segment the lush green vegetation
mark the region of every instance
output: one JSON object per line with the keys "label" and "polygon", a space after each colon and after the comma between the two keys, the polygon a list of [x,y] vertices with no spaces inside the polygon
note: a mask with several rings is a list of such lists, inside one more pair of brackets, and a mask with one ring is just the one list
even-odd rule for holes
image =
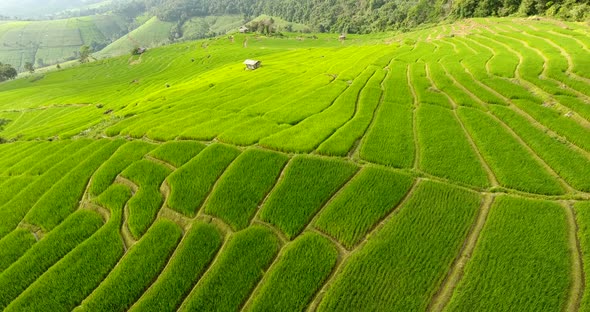
{"label": "lush green vegetation", "polygon": [[[562,311],[588,308],[589,237],[590,167],[590,26],[544,18],[473,18],[412,31],[364,35],[288,32],[289,22],[264,16],[249,24],[274,35],[236,34],[148,49],[144,54],[96,61],[0,83],[0,308],[9,311],[224,311],[505,310]],[[156,21],[151,14],[169,14],[156,7],[146,15],[144,6],[128,14],[136,27],[150,21],[143,33],[175,41],[161,26],[172,27],[173,32],[186,30],[222,32],[223,23],[247,23],[239,12],[249,1],[233,2],[237,12],[216,8],[217,19],[187,10],[184,23]],[[387,24],[376,18],[359,30],[402,27],[407,16],[389,16]],[[360,19],[390,10],[391,1],[370,1],[372,10],[354,13]],[[338,18],[324,21],[326,32],[355,27],[357,20],[344,26]],[[261,60],[258,70],[244,70],[243,59]],[[453,10],[471,3],[461,0],[445,9]],[[299,16],[302,21],[317,20],[318,16]],[[334,0],[333,8],[343,8],[343,1]],[[220,1],[207,1],[207,10]],[[274,10],[274,3],[258,10]],[[287,9],[291,1],[278,1]]]}
{"label": "lush green vegetation", "polygon": [[134,163],[124,171],[121,175],[135,183],[139,187],[138,191],[128,203],[129,215],[127,221],[131,234],[137,239],[141,237],[149,228],[154,221],[159,209],[164,201],[164,199],[160,192],[160,186],[166,177],[170,174],[171,170],[159,164],[146,160],[141,160]]}
{"label": "lush green vegetation", "polygon": [[98,50],[105,46],[111,41],[124,35],[127,31],[127,27],[121,17],[113,15],[97,15],[57,20],[37,21],[12,21],[0,23],[0,61],[11,65],[20,71],[24,71],[26,62],[32,63],[36,67],[42,67],[58,63],[77,59],[80,49],[83,45],[92,46]]}
{"label": "lush green vegetation", "polygon": [[559,194],[563,193],[563,189],[556,180],[527,150],[525,146],[521,145],[516,138],[512,136],[508,130],[503,128],[499,121],[495,120],[488,115],[477,110],[469,109],[460,109],[459,115],[465,123],[476,144],[480,147],[483,157],[493,169],[500,183],[505,186],[529,192],[545,194]]}
{"label": "lush green vegetation", "polygon": [[360,150],[360,154],[362,158],[374,162],[399,168],[407,168],[412,167],[414,159],[415,147],[413,143],[414,139],[413,128],[413,116],[412,112],[413,102],[411,93],[408,86],[406,71],[406,64],[401,62],[392,62],[389,68],[388,76],[383,84],[385,88],[382,101],[381,106],[376,115],[372,126],[368,131]]}
{"label": "lush green vegetation", "polygon": [[[581,247],[581,251],[583,255],[584,270],[585,276],[584,274],[583,278],[586,284],[590,279],[590,273],[589,269],[590,259],[590,202],[581,202],[575,205],[575,211],[577,219],[578,225],[578,232],[577,234],[579,238]],[[580,310],[587,310],[590,306],[590,291],[587,287],[584,291],[580,306]]]}
{"label": "lush green vegetation", "polygon": [[471,260],[466,267],[464,278],[458,287],[449,305],[449,311],[477,310],[482,311],[512,311],[516,309],[521,311],[558,310],[564,306],[567,299],[570,280],[569,271],[570,267],[567,238],[567,223],[564,208],[556,203],[502,196],[496,199]]}
{"label": "lush green vegetation", "polygon": [[[0,214],[2,222],[0,225],[0,237],[3,237],[14,229],[36,203],[52,188],[54,184],[59,182],[63,177],[85,159],[88,153],[103,146],[107,143],[106,140],[100,140],[86,146],[72,155],[62,155],[59,161],[51,164],[53,167],[44,173],[36,180],[20,192],[9,201],[3,205]],[[47,202],[49,205],[54,203]],[[49,157],[46,161],[50,160]]]}
{"label": "lush green vegetation", "polygon": [[85,160],[64,176],[46,193],[39,200],[31,209],[25,217],[26,221],[32,224],[36,224],[46,230],[51,230],[60,223],[77,208],[90,178],[93,172],[119,148],[123,143],[122,139],[108,143],[90,156],[85,155]]}
{"label": "lush green vegetation", "polygon": [[[319,311],[368,309],[373,310],[424,310],[443,279],[454,258],[461,247],[462,241],[475,217],[480,203],[479,196],[474,193],[432,182],[422,182],[409,200],[384,227],[345,263],[342,271],[320,305]],[[349,296],[352,292],[357,295]]]}
{"label": "lush green vegetation", "polygon": [[251,305],[246,307],[246,311],[303,311],[331,272],[337,261],[338,252],[328,239],[313,233],[306,233],[294,241],[291,245],[287,246],[277,260],[276,265],[267,273],[267,280],[255,295]]}
{"label": "lush green vegetation", "polygon": [[227,167],[239,154],[239,150],[225,145],[216,144],[210,146],[186,164],[173,173],[168,179],[171,189],[171,193],[167,203],[169,207],[189,216],[194,216],[207,196],[210,192],[215,182]]}
{"label": "lush green vegetation", "polygon": [[26,289],[58,261],[95,232],[103,225],[102,220],[96,213],[89,211],[79,211],[71,216],[67,219],[53,231],[33,246],[21,257],[0,274],[0,308],[4,309]]}
{"label": "lush green vegetation", "polygon": [[176,167],[180,167],[202,151],[206,147],[199,143],[192,141],[172,141],[164,144],[160,146],[149,154],[157,159],[164,161]]}
{"label": "lush green vegetation", "polygon": [[312,157],[298,156],[291,161],[285,170],[284,177],[279,183],[262,208],[260,215],[261,219],[275,225],[289,238],[297,236],[311,220],[318,211],[347,180],[356,172],[357,168],[352,164],[337,160],[324,160],[320,158]]}
{"label": "lush green vegetation", "polygon": [[108,188],[113,182],[118,174],[119,174],[132,163],[140,159],[147,153],[155,147],[153,145],[139,141],[134,141],[126,144],[119,148],[115,154],[107,161],[94,173],[89,190],[90,194],[94,196],[98,196]]}
{"label": "lush green vegetation", "polygon": [[3,238],[0,242],[0,273],[21,257],[24,253],[36,243],[36,239],[34,235],[29,230],[23,229],[16,229],[8,235]]}
{"label": "lush green vegetation", "polygon": [[487,175],[474,150],[470,145],[466,134],[461,127],[460,122],[454,115],[452,111],[433,105],[423,105],[417,111],[417,123],[419,138],[421,145],[419,166],[428,173],[468,184],[482,187],[486,187],[490,185]]}
{"label": "lush green vegetation", "polygon": [[242,231],[231,237],[213,264],[197,284],[181,306],[179,311],[236,311],[246,300],[248,295],[253,289],[261,278],[264,272],[279,251],[279,241],[272,231],[264,227],[254,226]]}
{"label": "lush green vegetation", "polygon": [[221,218],[235,230],[245,229],[248,226],[259,205],[275,183],[282,169],[288,160],[286,156],[276,153],[254,149],[250,149],[240,155],[221,178],[215,189],[212,193],[209,200],[203,209],[205,213]]}
{"label": "lush green vegetation", "polygon": [[125,311],[136,301],[163,269],[167,260],[173,252],[181,238],[182,234],[181,229],[171,221],[163,220],[154,224],[139,242],[131,248],[100,285],[76,310],[81,311]]}
{"label": "lush green vegetation", "polygon": [[6,308],[10,311],[44,311],[48,310],[57,311],[69,311],[75,307],[100,284],[117,263],[123,254],[124,250],[118,231],[122,213],[123,206],[132,194],[127,187],[120,185],[112,185],[96,200],[111,211],[112,218],[92,236],[69,253],[53,266]]}
{"label": "lush green vegetation", "polygon": [[147,290],[141,298],[130,310],[133,311],[176,311],[182,302],[196,282],[200,278],[222,244],[222,238],[217,229],[211,225],[200,223],[195,223],[189,232],[185,236],[171,260],[156,282]]}
{"label": "lush green vegetation", "polygon": [[366,167],[352,179],[350,183],[334,198],[319,215],[314,225],[326,233],[335,238],[348,248],[352,248],[374,227],[377,222],[385,217],[402,199],[409,191],[412,181],[410,177],[385,170],[371,167]]}

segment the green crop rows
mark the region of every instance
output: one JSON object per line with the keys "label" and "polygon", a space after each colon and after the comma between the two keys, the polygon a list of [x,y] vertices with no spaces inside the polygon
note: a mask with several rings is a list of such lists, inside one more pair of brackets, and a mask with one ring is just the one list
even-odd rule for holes
{"label": "green crop rows", "polygon": [[[545,19],[494,18],[465,20],[409,32],[353,36],[342,42],[333,34],[285,34],[284,38],[238,34],[150,49],[140,57],[103,59],[49,73],[39,80],[23,79],[0,83],[0,310],[23,311],[584,311],[590,309],[590,57],[590,25]],[[67,27],[87,29],[77,41],[97,39],[110,22],[84,18]],[[0,35],[16,39],[15,30],[37,25],[23,21],[12,28],[0,23]],[[59,42],[72,39],[65,35],[52,38],[38,53],[56,53]],[[144,36],[160,37],[168,24],[151,22]],[[246,72],[241,62],[248,58],[261,59],[262,68]],[[52,26],[65,27],[65,21],[51,21]],[[127,49],[121,41],[110,48]]]}

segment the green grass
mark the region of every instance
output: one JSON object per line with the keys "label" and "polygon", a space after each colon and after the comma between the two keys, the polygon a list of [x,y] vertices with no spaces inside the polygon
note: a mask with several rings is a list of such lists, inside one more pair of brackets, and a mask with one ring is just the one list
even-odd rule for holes
{"label": "green grass", "polygon": [[197,142],[189,141],[172,141],[163,144],[151,152],[150,155],[157,159],[162,160],[176,167],[180,167],[186,163],[191,159],[201,152],[205,147],[204,145]]}
{"label": "green grass", "polygon": [[113,185],[106,190],[96,201],[111,211],[111,217],[107,223],[92,236],[82,243],[53,266],[6,308],[7,311],[70,311],[81,303],[104,279],[117,263],[124,253],[124,248],[119,233],[123,205],[131,196],[131,192],[126,186],[118,185]]}
{"label": "green grass", "polygon": [[[455,84],[453,80],[446,74],[445,69],[440,63],[436,63],[432,62],[434,63],[429,63],[429,69],[431,78],[434,84],[438,90],[441,90],[447,94],[456,105],[460,106],[475,107],[473,108],[483,109],[483,107],[472,98],[465,92]],[[452,53],[452,51],[448,51],[448,53]]]}
{"label": "green grass", "polygon": [[545,107],[541,103],[528,100],[517,100],[513,103],[535,119],[540,123],[550,129],[563,136],[568,140],[585,150],[590,152],[590,129],[573,120],[551,107]]}
{"label": "green grass", "polygon": [[219,140],[226,143],[244,146],[252,145],[260,141],[261,139],[290,128],[292,126],[285,124],[280,125],[263,117],[258,117],[227,130],[218,136]]}
{"label": "green grass", "polygon": [[73,214],[61,224],[40,241],[31,247],[28,251],[9,267],[0,274],[0,308],[4,309],[26,289],[58,261],[76,247],[83,242],[102,226],[103,222],[100,216],[94,212],[81,210]]}
{"label": "green grass", "polygon": [[483,158],[487,161],[501,185],[527,192],[543,194],[563,194],[564,191],[560,185],[539,162],[497,121],[488,115],[479,111],[471,109],[461,109],[458,113],[482,154]]}
{"label": "green grass", "polygon": [[332,311],[336,310],[349,311],[367,310],[378,311],[410,311],[425,310],[435,292],[442,282],[461,247],[471,225],[474,220],[481,201],[479,196],[475,193],[433,182],[422,182],[410,199],[371,239],[349,258],[320,303],[319,311]]}
{"label": "green grass", "polygon": [[471,261],[466,265],[464,277],[456,289],[448,307],[449,311],[475,310],[480,311],[538,311],[542,310],[553,311],[562,309],[567,301],[570,284],[570,264],[566,215],[563,207],[555,203],[543,201],[502,196],[496,199],[473,254]]}
{"label": "green grass", "polygon": [[136,245],[131,248],[100,285],[75,311],[125,311],[138,299],[160,273],[182,237],[182,230],[171,221],[162,220],[155,223]]}
{"label": "green grass", "polygon": [[145,47],[152,48],[169,42],[169,34],[174,24],[175,23],[159,21],[157,17],[153,17],[139,27],[128,34],[120,38],[96,54],[99,57],[105,57],[122,55],[127,54],[135,47]]}
{"label": "green grass", "polygon": [[385,71],[377,70],[367,83],[366,87],[359,93],[358,104],[354,116],[350,120],[319,146],[317,150],[320,154],[338,156],[343,156],[347,155],[356,142],[364,135],[372,120],[373,120],[374,114],[382,99],[382,95],[381,84],[385,78]]}
{"label": "green grass", "polygon": [[66,175],[47,192],[38,201],[25,216],[25,220],[30,223],[37,225],[46,230],[50,230],[59,224],[78,207],[92,174],[98,169],[103,162],[110,158],[113,153],[124,143],[121,139],[114,141],[110,141],[103,147],[88,157],[75,168]]}
{"label": "green grass", "polygon": [[542,158],[569,184],[575,188],[582,191],[590,192],[590,159],[578,151],[569,146],[559,138],[551,136],[546,133],[542,130],[533,126],[522,116],[511,110],[501,107],[491,108],[494,113],[511,127],[522,139],[526,141],[537,154]]}
{"label": "green grass", "polygon": [[18,228],[3,238],[0,242],[0,274],[12,264],[16,261],[28,251],[37,241],[33,233],[26,229]]}
{"label": "green grass", "polygon": [[121,173],[121,176],[127,178],[136,184],[139,188],[138,192],[128,202],[129,215],[127,221],[129,229],[134,238],[138,239],[143,236],[155,220],[158,212],[164,201],[164,199],[160,191],[160,186],[166,177],[171,173],[170,169],[161,165],[148,160],[141,160],[134,163]]}
{"label": "green grass", "polygon": [[213,187],[213,185],[227,167],[240,153],[236,148],[220,144],[215,144],[208,147],[190,161],[173,173],[167,180],[171,189],[171,193],[167,203],[170,208],[189,216],[194,216]]}
{"label": "green grass", "polygon": [[275,183],[282,169],[289,159],[287,156],[280,154],[257,149],[249,149],[240,155],[220,179],[215,190],[212,193],[204,208],[205,213],[221,218],[235,230],[240,230],[247,227],[262,201],[269,192]]}
{"label": "green grass", "polygon": [[265,282],[259,290],[254,295],[251,305],[246,307],[245,311],[304,311],[324,282],[328,277],[336,264],[338,257],[338,251],[329,240],[316,233],[305,233],[285,248],[272,269],[267,273]]}
{"label": "green grass", "polygon": [[[31,184],[5,204],[0,209],[0,238],[15,229],[18,224],[27,214],[37,201],[57,183],[80,163],[86,159],[87,155],[104,146],[108,143],[106,140],[99,140],[85,146],[73,154],[67,155],[63,154],[57,163],[50,164],[53,166]],[[53,204],[51,201],[47,204]]]}
{"label": "green grass", "polygon": [[0,169],[5,170],[9,170],[12,166],[16,165],[29,155],[31,150],[38,146],[38,144],[47,144],[44,142],[40,143],[34,142],[27,142],[25,143],[15,147],[15,149],[10,151],[11,152],[6,159],[4,159],[0,165]]}
{"label": "green grass", "polygon": [[0,186],[2,189],[2,193],[0,193],[0,207],[8,202],[31,184],[35,182],[35,177],[30,176],[26,175],[14,177],[9,178],[7,177],[5,182],[2,184]]}
{"label": "green grass", "polygon": [[[590,279],[590,206],[590,202],[579,202],[574,207],[578,229],[577,233],[580,244],[580,250],[582,253],[582,258],[584,274],[584,283],[587,284]],[[585,288],[580,303],[580,310],[586,310],[590,308],[590,289]]]}
{"label": "green grass", "polygon": [[388,76],[384,82],[385,89],[383,102],[375,117],[374,125],[369,129],[360,149],[360,157],[369,161],[398,168],[409,168],[413,165],[415,150],[413,128],[413,115],[412,110],[413,102],[406,75],[406,64],[399,62],[392,62]]}
{"label": "green grass", "polygon": [[463,130],[458,120],[454,115],[452,111],[432,105],[423,105],[417,111],[417,120],[418,134],[420,145],[420,156],[419,167],[425,171],[431,174],[478,187],[484,188],[490,185],[487,174],[476,153],[469,143],[467,135]]}
{"label": "green grass", "polygon": [[38,163],[43,161],[45,158],[50,156],[58,152],[63,148],[70,144],[70,141],[62,141],[57,143],[51,144],[47,144],[43,147],[39,146],[35,146],[35,151],[31,153],[27,153],[28,156],[6,170],[6,174],[11,175],[21,175]]}
{"label": "green grass", "polygon": [[299,156],[292,159],[285,170],[284,176],[267,200],[260,213],[260,219],[276,226],[289,238],[297,236],[311,220],[318,211],[330,198],[358,169],[353,164],[338,160],[320,158],[307,156]]}
{"label": "green grass", "polygon": [[29,175],[41,175],[63,160],[71,156],[90,144],[94,141],[87,139],[80,139],[73,141],[64,148],[56,152],[43,160],[38,162],[30,167],[25,173]]}
{"label": "green grass", "polygon": [[397,205],[408,192],[412,184],[412,177],[373,167],[365,167],[351,181],[318,216],[314,224],[317,228],[335,238],[348,248],[352,248],[382,219]]}
{"label": "green grass", "polygon": [[356,78],[349,86],[343,83],[344,88],[338,89],[325,99],[333,99],[332,102],[324,103],[316,108],[313,104],[309,103],[304,109],[296,107],[290,106],[286,109],[280,110],[274,115],[272,110],[265,116],[278,122],[284,123],[295,124],[294,126],[269,137],[260,140],[260,145],[267,147],[289,152],[309,152],[318,147],[321,143],[353,117],[356,110],[361,92],[375,72],[375,68],[369,68]]}
{"label": "green grass", "polygon": [[279,241],[272,231],[267,228],[259,226],[253,226],[232,236],[221,251],[214,263],[200,280],[179,309],[179,311],[236,311],[246,301],[247,297],[262,277],[264,271],[270,264],[279,250]]}
{"label": "green grass", "polygon": [[409,68],[411,77],[411,82],[416,93],[417,99],[419,105],[434,105],[446,108],[452,108],[452,105],[449,100],[439,90],[434,88],[427,75],[426,66],[424,63],[419,62],[414,64],[411,64]]}
{"label": "green grass", "polygon": [[222,244],[222,237],[219,232],[213,225],[201,223],[195,223],[190,230],[184,237],[176,251],[172,256],[172,259],[160,276],[148,291],[145,292],[140,299],[129,311],[176,311],[179,306],[205,271]]}
{"label": "green grass", "polygon": [[154,145],[139,141],[134,141],[125,144],[118,149],[109,160],[105,162],[93,176],[89,191],[91,195],[96,196],[100,195],[103,192],[112,184],[118,174],[120,173],[132,163],[142,158],[145,154],[154,149]]}
{"label": "green grass", "polygon": [[4,23],[0,29],[0,59],[3,63],[7,63],[22,71],[26,62],[32,62],[37,68],[42,66],[37,59],[43,59],[45,66],[62,62],[74,56],[74,52],[79,51],[82,45],[90,45],[92,41],[99,43],[106,43],[114,37],[118,37],[124,30],[123,22],[119,16],[105,14],[83,17],[55,20],[31,21],[26,22],[14,21]]}
{"label": "green grass", "polygon": [[[19,311],[96,311],[251,310],[424,311],[452,299],[448,310],[561,310],[578,296],[574,291],[572,228],[565,221],[565,205],[575,205],[582,258],[587,258],[586,217],[590,151],[589,25],[543,18],[536,20],[515,17],[461,20],[410,30],[368,35],[350,35],[342,43],[336,34],[283,33],[282,37],[234,33],[204,40],[180,42],[161,47],[173,25],[145,14],[133,20],[142,27],[112,45],[94,61],[49,68],[0,85],[0,145],[0,295],[0,310]],[[104,15],[56,21],[0,21],[0,62],[8,57],[17,62],[71,52],[86,40],[109,40],[127,22]],[[212,16],[187,21],[184,35],[198,36],[205,32],[224,32],[224,27],[236,28],[242,16]],[[489,215],[479,215],[483,197],[494,195],[497,200]],[[130,45],[156,45],[141,56],[129,57]],[[262,60],[262,67],[254,71],[244,70],[244,59]],[[111,59],[102,58],[111,52],[125,54]],[[117,176],[126,177],[139,187],[129,185]],[[28,43],[43,42],[35,52]],[[35,38],[52,30],[55,36]],[[589,306],[584,296],[581,311]]]}

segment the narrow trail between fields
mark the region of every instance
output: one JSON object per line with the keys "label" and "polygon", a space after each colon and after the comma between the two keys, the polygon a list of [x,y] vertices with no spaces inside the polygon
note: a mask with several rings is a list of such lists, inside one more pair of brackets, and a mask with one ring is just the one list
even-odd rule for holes
{"label": "narrow trail between fields", "polygon": [[371,120],[361,136],[355,143],[349,152],[348,157],[352,159],[360,159],[360,154],[363,143],[364,145],[365,138],[370,131],[374,127],[375,121],[382,106],[384,101],[385,95],[385,82],[389,80],[391,73],[391,65],[395,59],[391,59],[387,66],[382,70],[386,70],[387,72],[380,84],[381,93],[380,96],[379,101],[374,110],[372,115]]}
{"label": "narrow trail between fields", "polygon": [[590,160],[590,152],[583,149],[579,146],[568,140],[554,131],[549,128],[545,126],[535,119],[530,115],[517,106],[508,98],[494,89],[483,83],[475,78],[473,74],[468,70],[462,62],[462,66],[467,74],[472,77],[473,81],[481,87],[492,93],[503,101],[512,110],[528,120],[534,127],[543,131],[553,137],[558,138],[561,142],[565,142],[567,146],[583,154]]}
{"label": "narrow trail between fields", "polygon": [[[581,116],[576,112],[572,110],[560,103],[560,101],[556,100],[554,96],[550,94],[545,91],[540,87],[526,79],[522,76],[521,72],[521,68],[524,61],[524,56],[519,52],[510,46],[505,43],[489,37],[481,36],[485,40],[489,40],[494,42],[499,45],[503,46],[506,50],[515,55],[519,60],[518,64],[515,71],[515,77],[519,82],[521,84],[532,93],[544,100],[550,100],[553,105],[557,107],[561,111],[570,111],[573,113],[570,117],[584,127],[590,129],[590,122]],[[494,34],[493,31],[489,33]],[[543,68],[546,67],[544,63]]]}
{"label": "narrow trail between fields", "polygon": [[203,277],[207,275],[210,271],[215,266],[226,247],[228,242],[233,235],[229,233],[228,235],[224,235],[224,239],[220,247],[216,253],[213,259],[206,268],[203,272],[198,280],[194,282],[193,286],[186,296],[183,298],[182,302],[178,307],[177,311],[180,311],[185,304],[188,298],[190,298],[193,293],[198,286],[202,283]]}
{"label": "narrow trail between fields", "polygon": [[494,195],[488,195],[490,194],[484,196],[484,198],[478,215],[469,232],[457,257],[454,261],[447,275],[444,279],[438,290],[432,299],[427,310],[427,311],[442,312],[450,300],[456,287],[457,287],[463,276],[466,265],[470,259],[476,246],[482,230],[487,220],[488,215],[495,198]]}
{"label": "narrow trail between fields", "polygon": [[578,225],[576,219],[576,215],[571,202],[562,203],[566,214],[568,225],[568,240],[571,262],[571,279],[572,277],[566,311],[578,311],[586,285],[585,284],[585,276],[583,262],[583,256],[578,235],[579,231]]}
{"label": "narrow trail between fields", "polygon": [[[500,34],[496,32],[491,32],[496,36],[506,38],[518,42],[536,54],[543,59],[543,70],[540,78],[553,83],[562,88],[575,94],[584,101],[588,103],[589,96],[577,90],[562,82],[557,80],[550,75],[549,74],[549,63],[552,61],[540,49],[523,40],[516,38]],[[570,55],[561,47],[548,39],[532,35],[524,31],[523,36],[533,37],[543,41],[552,46],[553,48],[557,49],[567,62],[568,66],[565,70],[566,75],[576,80],[588,83],[590,80],[586,81],[572,72],[573,62]],[[544,92],[553,99],[554,99],[553,95]],[[516,52],[520,54],[522,52]]]}
{"label": "narrow trail between fields", "polygon": [[[334,129],[332,131],[324,140],[316,144],[316,145],[313,150],[313,154],[317,154],[317,150],[321,144],[327,141],[332,137],[341,129],[347,125],[349,123],[354,120],[358,113],[359,109],[359,105],[361,93],[364,91],[367,86],[369,82],[377,73],[377,71],[375,71],[364,84],[359,90],[359,91],[356,96],[356,102],[355,100],[354,110],[350,117],[343,123],[341,125]],[[322,110],[322,112],[327,111],[327,107],[326,109]],[[317,115],[321,113],[321,112],[317,114],[315,115]],[[331,106],[334,104],[333,102]]]}
{"label": "narrow trail between fields", "polygon": [[[319,231],[319,229],[315,228],[314,224],[323,211],[327,207],[337,198],[341,195],[344,191],[355,179],[355,177],[359,175],[362,169],[363,168],[358,168],[340,187],[327,201],[322,204],[320,209],[318,209],[312,217],[306,226],[304,230],[310,230],[315,229]],[[341,245],[334,237],[333,239],[337,242],[336,245],[337,247]],[[331,237],[326,234],[323,235]],[[344,250],[348,250],[345,247]]]}
{"label": "narrow trail between fields", "polygon": [[[427,77],[431,84],[433,86],[442,94],[443,94],[452,105],[454,109],[452,109],[454,118],[458,122],[461,127],[466,138],[472,149],[478,158],[480,163],[486,172],[491,187],[498,187],[499,183],[494,173],[488,163],[484,158],[481,153],[470,134],[467,130],[464,124],[458,115],[457,110],[459,106],[454,99],[449,96],[449,94],[442,90],[436,85],[431,76],[428,64],[426,64],[426,71]],[[460,86],[456,80],[446,72],[445,68],[445,73],[450,77],[456,85]]]}
{"label": "narrow trail between fields", "polygon": [[282,182],[284,179],[286,171],[289,167],[292,162],[292,157],[289,157],[288,161],[285,164],[282,168],[280,173],[274,184],[264,198],[259,204],[254,215],[250,220],[250,225],[252,225],[255,221],[259,220],[259,215],[262,209],[270,196]]}
{"label": "narrow trail between fields", "polygon": [[[369,230],[367,235],[351,250],[344,249],[342,252],[347,251],[343,254],[340,254],[339,258],[332,272],[320,290],[318,291],[308,307],[307,311],[312,312],[316,311],[323,298],[323,297],[335,281],[338,275],[345,265],[348,260],[356,251],[361,250],[371,237],[381,229],[393,216],[397,214],[400,209],[402,209],[407,202],[412,196],[423,178],[417,178],[402,200],[394,207],[391,210],[386,216],[379,221]],[[329,239],[332,238],[324,234],[323,236]],[[323,234],[320,230],[319,234]]]}
{"label": "narrow trail between fields", "polygon": [[[494,118],[505,129],[509,132],[512,137],[516,139],[541,166],[547,170],[550,174],[556,178],[569,194],[580,192],[576,190],[566,181],[550,166],[546,163],[544,159],[537,154],[532,147],[525,142],[519,135],[502,120],[493,114],[489,112],[487,113]],[[523,60],[523,56],[519,53],[506,45],[498,41],[495,42],[502,45],[512,52],[519,58],[519,62],[515,70],[515,77],[520,81],[525,82],[533,86],[533,84],[523,79],[520,74],[520,70]],[[479,80],[474,79],[475,82]],[[502,98],[506,99],[503,95]]]}
{"label": "narrow trail between fields", "polygon": [[178,253],[182,252],[181,247],[183,243],[188,235],[187,234],[188,230],[190,230],[191,224],[187,230],[183,234],[181,239],[176,246],[175,250],[171,253],[162,269],[159,274],[156,275],[152,281],[150,281],[149,286],[144,289],[142,293],[138,298],[127,310],[128,311],[136,307],[141,298],[145,294],[152,289],[162,274],[169,268],[172,261],[177,255]]}
{"label": "narrow trail between fields", "polygon": [[177,168],[173,165],[165,161],[161,160],[149,155],[145,155],[145,159],[168,168],[168,169],[172,170],[173,173],[175,171],[179,168]]}
{"label": "narrow trail between fields", "polygon": [[417,110],[420,105],[417,95],[416,91],[412,82],[410,67],[409,63],[406,67],[406,77],[409,90],[410,89],[413,99],[412,122],[414,141],[414,147],[415,151],[414,153],[414,157],[413,170],[419,170],[420,156],[420,149],[418,133],[417,126]]}

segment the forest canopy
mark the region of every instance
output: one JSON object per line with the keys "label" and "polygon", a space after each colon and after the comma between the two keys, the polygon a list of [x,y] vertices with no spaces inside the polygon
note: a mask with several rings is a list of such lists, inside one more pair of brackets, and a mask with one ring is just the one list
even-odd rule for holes
{"label": "forest canopy", "polygon": [[148,11],[165,21],[182,21],[192,17],[229,14],[241,14],[247,19],[264,14],[280,17],[288,21],[310,25],[314,31],[326,32],[367,33],[371,32],[411,28],[425,23],[438,22],[446,19],[497,16],[521,16],[544,15],[577,21],[584,21],[590,19],[590,0],[454,0],[416,0],[412,1],[402,0],[136,0],[124,5],[122,9],[135,12]]}

